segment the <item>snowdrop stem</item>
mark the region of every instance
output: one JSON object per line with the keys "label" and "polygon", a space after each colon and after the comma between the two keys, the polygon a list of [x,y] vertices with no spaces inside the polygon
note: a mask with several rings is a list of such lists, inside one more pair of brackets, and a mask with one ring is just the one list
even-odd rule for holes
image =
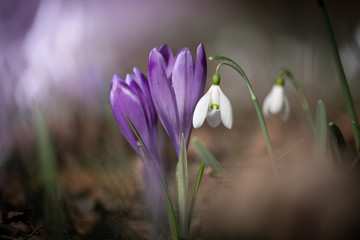
{"label": "snowdrop stem", "polygon": [[289,78],[290,79],[299,95],[302,102],[302,106],[307,118],[309,123],[315,133],[315,121],[310,109],[302,83],[294,76],[292,72],[287,69],[282,69],[282,72],[280,76],[284,78],[285,76]]}
{"label": "snowdrop stem", "polygon": [[225,64],[226,63],[222,63],[218,64],[218,66],[216,68],[216,73],[217,75],[220,67],[221,66]]}
{"label": "snowdrop stem", "polygon": [[[329,39],[330,43],[334,56],[336,64],[338,71],[340,82],[345,99],[346,104],[348,109],[349,116],[352,124],[354,121],[358,125],[358,121],[351,94],[344,71],[339,54],[338,48],[336,43],[335,38],[327,12],[324,1],[318,0],[318,4],[322,12],[323,17],[328,34]],[[359,148],[360,142],[360,130],[353,124],[352,127],[355,143],[357,149]]]}
{"label": "snowdrop stem", "polygon": [[208,58],[211,60],[222,60],[223,62],[219,64],[216,70],[216,73],[221,65],[226,65],[231,67],[235,70],[242,76],[248,88],[255,107],[256,112],[258,116],[259,120],[265,140],[267,148],[268,153],[271,161],[272,167],[274,174],[278,173],[277,172],[277,168],[273,153],[273,151],[271,143],[270,138],[264,118],[261,109],[254,91],[250,82],[247,76],[241,67],[235,62],[229,58],[222,56],[212,56]]}

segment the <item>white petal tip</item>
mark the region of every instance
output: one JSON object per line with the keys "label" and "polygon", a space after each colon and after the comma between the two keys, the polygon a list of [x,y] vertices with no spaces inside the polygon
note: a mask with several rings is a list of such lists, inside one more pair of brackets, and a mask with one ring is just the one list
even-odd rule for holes
{"label": "white petal tip", "polygon": [[221,119],[223,123],[226,128],[231,129],[233,125],[233,113],[232,106],[229,100],[222,91],[220,88],[220,103],[221,115]]}
{"label": "white petal tip", "polygon": [[266,118],[268,118],[272,115],[270,114],[269,114],[268,110],[263,109],[265,110],[263,110],[263,116]]}
{"label": "white petal tip", "polygon": [[194,128],[196,129],[200,128],[203,124],[203,121],[201,124],[198,120],[197,122],[193,121],[193,123],[192,123]]}
{"label": "white petal tip", "polygon": [[192,121],[194,129],[195,128],[200,128],[203,124],[206,118],[208,110],[210,99],[211,87],[206,94],[200,99],[195,108],[193,115],[193,121]]}
{"label": "white petal tip", "polygon": [[231,129],[232,129],[233,123],[233,122],[229,123],[223,123],[226,128]]}

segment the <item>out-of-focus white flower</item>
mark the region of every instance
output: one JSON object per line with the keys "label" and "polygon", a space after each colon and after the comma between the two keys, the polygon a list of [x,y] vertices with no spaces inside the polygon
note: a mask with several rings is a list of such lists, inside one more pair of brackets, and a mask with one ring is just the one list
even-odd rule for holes
{"label": "out-of-focus white flower", "polygon": [[220,124],[221,120],[226,128],[231,129],[233,124],[233,113],[231,104],[229,100],[225,95],[221,89],[219,85],[220,79],[219,75],[216,73],[213,78],[213,84],[204,96],[200,99],[195,108],[193,116],[193,124],[194,128],[200,128],[206,119],[208,123],[211,127],[216,127]]}
{"label": "out-of-focus white flower", "polygon": [[290,107],[289,102],[284,92],[284,79],[280,77],[276,80],[275,84],[272,88],[270,92],[266,97],[264,101],[263,108],[263,113],[265,117],[269,117],[278,113],[281,111],[282,113],[282,117],[283,121],[285,121],[289,118],[290,112]]}

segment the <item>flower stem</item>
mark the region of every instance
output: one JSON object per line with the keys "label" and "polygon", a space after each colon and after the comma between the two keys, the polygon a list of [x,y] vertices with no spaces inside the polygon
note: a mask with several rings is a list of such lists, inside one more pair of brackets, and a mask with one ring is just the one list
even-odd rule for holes
{"label": "flower stem", "polygon": [[261,109],[254,91],[250,82],[247,76],[241,67],[234,61],[229,58],[222,56],[212,56],[208,58],[211,60],[222,60],[225,62],[220,63],[218,67],[222,65],[226,65],[231,67],[239,73],[243,78],[248,88],[256,110],[260,123],[265,140],[269,156],[272,163],[272,168],[275,175],[277,172],[277,168],[273,153],[272,147],[269,134],[267,128]]}
{"label": "flower stem", "polygon": [[[354,122],[358,124],[358,120],[356,114],[353,102],[349,88],[344,71],[335,39],[335,38],[327,12],[325,5],[323,1],[324,0],[318,0],[318,4],[322,12],[323,18],[325,22],[326,28],[331,46],[334,56],[340,80],[341,85],[348,111],[351,122]],[[356,148],[358,148],[360,144],[360,131],[352,123],[352,128],[355,142]]]}
{"label": "flower stem", "polygon": [[288,77],[292,82],[300,97],[302,102],[302,106],[307,118],[309,123],[315,133],[315,121],[310,109],[302,83],[292,74],[292,72],[287,69],[282,69],[282,74]]}
{"label": "flower stem", "polygon": [[[176,217],[167,186],[165,177],[162,173],[159,168],[155,167],[156,168],[152,168],[157,172],[155,174],[159,179],[161,186],[166,202],[170,219],[171,230],[172,230],[174,240],[178,240],[178,228],[176,220]],[[142,139],[135,127],[126,114],[125,116],[132,130],[136,136],[138,140],[138,144],[140,156],[142,158],[144,165],[146,169],[150,169],[151,165],[148,165],[154,162],[150,153],[149,152]]]}

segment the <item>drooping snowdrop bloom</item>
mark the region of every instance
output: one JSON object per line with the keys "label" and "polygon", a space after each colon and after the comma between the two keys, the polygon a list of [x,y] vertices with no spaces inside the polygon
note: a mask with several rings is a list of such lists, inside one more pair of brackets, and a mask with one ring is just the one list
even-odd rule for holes
{"label": "drooping snowdrop bloom", "polygon": [[192,120],[193,114],[196,104],[202,95],[204,91],[207,67],[206,62],[206,56],[204,48],[201,43],[197,49],[196,64],[190,52],[186,47],[179,50],[175,57],[170,48],[166,45],[161,46],[159,49],[155,48],[150,52],[148,67],[148,75],[151,94],[154,105],[159,118],[174,146],[179,157],[181,142],[181,135],[183,134],[186,141],[186,147],[188,145],[192,129]]}
{"label": "drooping snowdrop bloom", "polygon": [[217,127],[223,121],[224,126],[231,130],[233,123],[233,113],[231,104],[229,100],[225,95],[221,89],[219,85],[220,81],[220,76],[216,73],[213,78],[213,84],[208,91],[199,101],[196,106],[193,117],[193,124],[194,128],[200,128],[206,119],[208,123],[211,127]]}
{"label": "drooping snowdrop bloom", "polygon": [[285,121],[289,118],[290,112],[290,107],[289,102],[284,92],[284,80],[282,77],[278,77],[280,78],[277,78],[275,84],[272,88],[270,92],[266,97],[264,101],[263,108],[263,113],[265,117],[269,117],[278,113],[281,111],[282,113],[282,117],[283,121]]}
{"label": "drooping snowdrop bloom", "polygon": [[137,138],[130,126],[126,118],[126,115],[128,117],[138,132],[150,154],[153,159],[157,160],[159,159],[157,135],[157,117],[150,93],[148,80],[146,78],[137,68],[133,68],[134,74],[127,74],[125,81],[115,74],[113,77],[110,89],[110,101],[114,116],[118,124],[121,131],[134,150],[140,155],[139,143]]}

